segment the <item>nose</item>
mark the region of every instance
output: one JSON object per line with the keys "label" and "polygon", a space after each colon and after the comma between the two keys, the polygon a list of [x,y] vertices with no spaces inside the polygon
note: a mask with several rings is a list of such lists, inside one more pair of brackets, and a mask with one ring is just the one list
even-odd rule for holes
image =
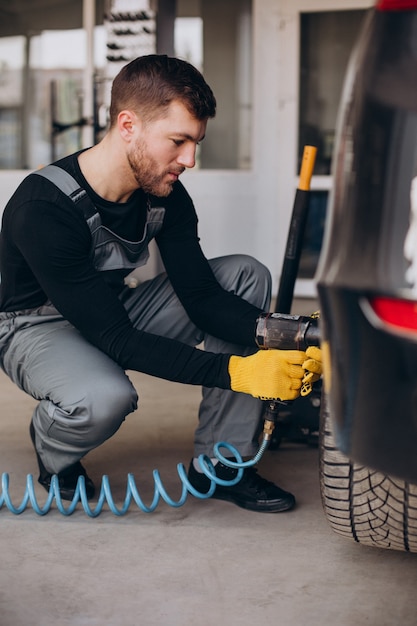
{"label": "nose", "polygon": [[190,142],[182,146],[182,148],[177,158],[178,164],[186,168],[193,168],[195,165],[196,145]]}

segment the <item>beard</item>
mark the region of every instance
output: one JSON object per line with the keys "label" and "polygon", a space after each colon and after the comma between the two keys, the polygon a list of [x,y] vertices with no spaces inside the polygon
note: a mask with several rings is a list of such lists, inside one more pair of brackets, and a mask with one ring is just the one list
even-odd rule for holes
{"label": "beard", "polygon": [[159,168],[158,163],[147,151],[146,143],[138,141],[131,152],[127,153],[128,162],[134,177],[139,187],[149,194],[160,197],[166,197],[171,193],[174,182],[166,179],[170,172],[175,171],[179,175],[183,170],[177,171],[172,168],[161,173],[158,172]]}

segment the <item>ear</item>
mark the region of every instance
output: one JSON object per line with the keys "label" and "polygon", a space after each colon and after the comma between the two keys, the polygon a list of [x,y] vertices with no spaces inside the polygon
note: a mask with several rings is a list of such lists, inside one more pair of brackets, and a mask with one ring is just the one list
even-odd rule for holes
{"label": "ear", "polygon": [[119,113],[117,123],[118,129],[121,136],[125,141],[130,142],[133,138],[140,124],[140,120],[134,112],[130,110],[124,110]]}

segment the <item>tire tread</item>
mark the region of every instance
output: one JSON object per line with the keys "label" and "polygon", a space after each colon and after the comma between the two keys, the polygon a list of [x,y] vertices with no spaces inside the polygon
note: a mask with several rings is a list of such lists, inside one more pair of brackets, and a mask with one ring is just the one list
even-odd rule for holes
{"label": "tire tread", "polygon": [[417,552],[417,485],[413,485],[399,479],[388,476],[351,461],[335,445],[327,403],[324,398],[322,406],[320,441],[320,483],[323,508],[327,519],[334,532],[358,543],[381,548],[412,552]]}

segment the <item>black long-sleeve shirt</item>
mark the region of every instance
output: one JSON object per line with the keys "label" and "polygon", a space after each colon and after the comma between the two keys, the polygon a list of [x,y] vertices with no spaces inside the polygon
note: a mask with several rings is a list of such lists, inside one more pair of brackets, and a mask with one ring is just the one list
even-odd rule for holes
{"label": "black long-sleeve shirt", "polygon": [[[208,353],[176,341],[138,330],[133,327],[119,296],[124,287],[123,278],[128,272],[98,272],[94,266],[90,230],[81,212],[77,211],[72,201],[52,183],[43,177],[32,174],[23,181],[5,208],[0,236],[0,311],[16,311],[38,307],[49,300],[65,318],[79,330],[85,338],[104,352],[124,368],[139,371],[170,380],[213,387],[230,388],[228,369],[229,355]],[[176,293],[192,321],[205,332],[233,343],[255,347],[254,330],[260,310],[237,296],[224,290],[216,280],[200,246],[197,231],[197,216],[191,199],[181,183],[176,181],[168,198],[149,198],[152,204],[165,207],[164,223],[156,239],[166,271]],[[140,189],[134,192],[126,203],[109,202],[97,195],[82,176],[76,154],[59,161],[58,165],[69,172],[87,192],[98,210],[103,224],[119,236],[132,241],[141,240],[145,222],[148,198]]]}

